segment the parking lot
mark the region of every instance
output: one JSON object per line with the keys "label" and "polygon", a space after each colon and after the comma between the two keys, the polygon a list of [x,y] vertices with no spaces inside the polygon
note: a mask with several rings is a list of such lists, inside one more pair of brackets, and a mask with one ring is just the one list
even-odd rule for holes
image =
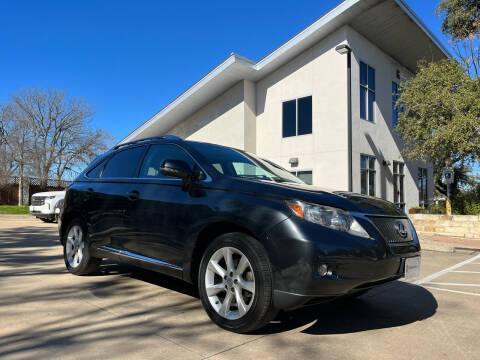
{"label": "parking lot", "polygon": [[63,262],[55,224],[46,224],[29,217],[0,216],[0,359],[52,358],[79,359],[87,358],[222,359],[418,359],[480,359],[478,335],[480,320],[480,256],[475,253],[448,253],[423,251],[421,277],[408,282],[398,281],[374,290],[355,300],[344,300],[282,314],[267,327],[253,334],[243,335],[230,333],[215,326],[203,311],[194,287],[177,280],[154,273],[106,261],[99,274],[79,277],[68,274]]}

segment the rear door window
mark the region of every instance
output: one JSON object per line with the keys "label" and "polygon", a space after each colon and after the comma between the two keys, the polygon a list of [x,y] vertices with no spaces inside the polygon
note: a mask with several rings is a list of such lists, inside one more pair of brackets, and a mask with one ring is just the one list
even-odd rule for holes
{"label": "rear door window", "polygon": [[101,174],[101,172],[105,164],[105,161],[102,161],[101,163],[96,166],[91,170],[87,173],[87,177],[90,178],[99,178]]}
{"label": "rear door window", "polygon": [[109,160],[104,169],[102,174],[102,178],[132,178],[137,177],[138,168],[145,150],[145,146],[141,146],[124,150],[116,154]]}

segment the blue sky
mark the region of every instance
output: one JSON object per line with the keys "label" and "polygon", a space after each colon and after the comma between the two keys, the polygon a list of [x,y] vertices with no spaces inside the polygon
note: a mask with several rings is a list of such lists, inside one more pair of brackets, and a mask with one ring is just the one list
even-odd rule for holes
{"label": "blue sky", "polygon": [[[336,0],[282,2],[245,0],[241,2],[215,1],[202,2],[196,1],[80,1],[46,0],[42,1],[0,0],[0,102],[7,101],[10,93],[29,87],[47,87],[63,89],[70,95],[86,98],[95,108],[94,126],[103,128],[120,140],[190,86],[230,54],[235,52],[257,61],[293,36],[340,2]],[[410,6],[436,35],[443,41],[440,30],[440,21],[434,13],[439,0],[408,1]]]}

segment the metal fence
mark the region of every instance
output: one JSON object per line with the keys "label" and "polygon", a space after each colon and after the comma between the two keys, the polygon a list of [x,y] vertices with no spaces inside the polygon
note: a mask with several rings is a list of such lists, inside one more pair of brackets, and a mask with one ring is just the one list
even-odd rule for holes
{"label": "metal fence", "polygon": [[[50,191],[58,191],[65,190],[70,183],[70,181],[63,180],[49,179],[47,181],[43,186],[41,179],[34,177],[23,177],[23,202],[25,205],[29,205],[31,201],[31,195],[39,192]],[[0,182],[0,205],[18,205],[19,201],[19,189],[20,177],[12,177]]]}

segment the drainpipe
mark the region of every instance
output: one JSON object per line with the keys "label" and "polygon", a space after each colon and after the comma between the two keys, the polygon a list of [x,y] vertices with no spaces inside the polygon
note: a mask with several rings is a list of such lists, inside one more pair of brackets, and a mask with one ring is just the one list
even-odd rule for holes
{"label": "drainpipe", "polygon": [[348,191],[351,192],[353,191],[353,187],[352,152],[352,110],[351,87],[351,48],[345,44],[341,44],[334,49],[340,54],[347,54],[347,115],[348,143],[347,147],[348,157]]}

